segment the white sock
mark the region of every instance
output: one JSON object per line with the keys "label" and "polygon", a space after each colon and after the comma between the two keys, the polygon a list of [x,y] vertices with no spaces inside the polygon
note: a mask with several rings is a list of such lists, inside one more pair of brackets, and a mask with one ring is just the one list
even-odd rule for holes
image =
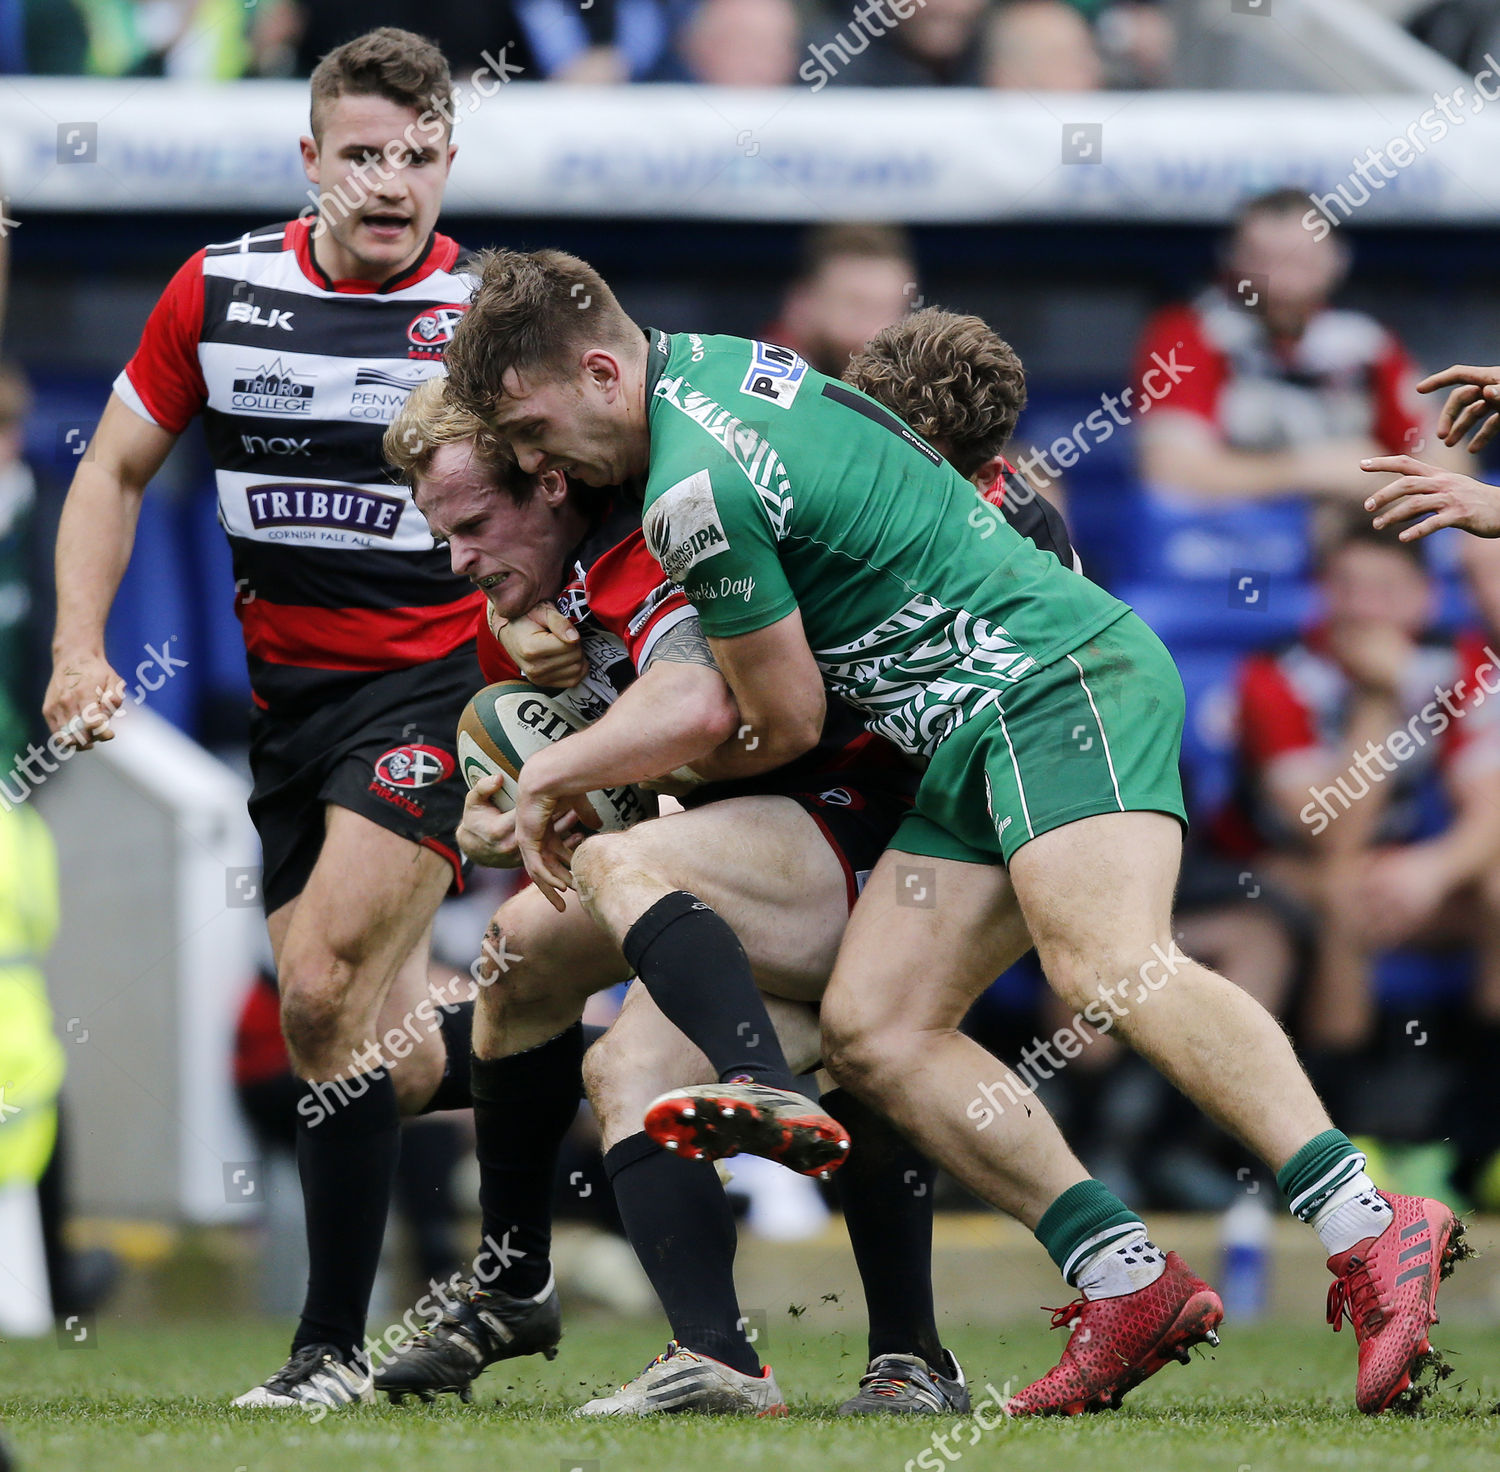
{"label": "white sock", "polygon": [[1365,1239],[1379,1236],[1393,1220],[1393,1213],[1389,1205],[1378,1193],[1374,1182],[1366,1172],[1361,1171],[1337,1188],[1311,1219],[1311,1224],[1317,1232],[1327,1254],[1331,1257],[1347,1251]]}
{"label": "white sock", "polygon": [[1094,1300],[1128,1295],[1155,1282],[1165,1270],[1165,1253],[1148,1239],[1142,1227],[1137,1233],[1104,1248],[1083,1261],[1076,1274],[1076,1285],[1086,1298]]}

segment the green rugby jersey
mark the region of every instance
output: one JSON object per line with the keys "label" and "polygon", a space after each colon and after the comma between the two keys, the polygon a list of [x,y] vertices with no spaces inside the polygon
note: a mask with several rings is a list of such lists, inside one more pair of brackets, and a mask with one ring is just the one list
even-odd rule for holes
{"label": "green rugby jersey", "polygon": [[949,730],[994,702],[1009,685],[1079,647],[1127,611],[1126,606],[1025,539],[923,440],[874,400],[814,370],[788,348],[726,336],[651,332],[647,385],[650,457],[644,492],[646,541],[669,577],[683,585],[708,635],[727,638],[760,630],[798,609],[829,690],[864,714],[866,725],[913,756],[928,757]]}

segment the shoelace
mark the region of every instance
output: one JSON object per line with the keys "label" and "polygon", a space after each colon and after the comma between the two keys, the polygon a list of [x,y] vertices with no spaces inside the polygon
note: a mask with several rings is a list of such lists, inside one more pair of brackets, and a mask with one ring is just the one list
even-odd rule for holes
{"label": "shoelace", "polygon": [[326,1361],[332,1361],[334,1357],[325,1346],[307,1345],[293,1354],[282,1368],[266,1382],[266,1388],[278,1392],[288,1391],[309,1377]]}
{"label": "shoelace", "polygon": [[1327,1320],[1338,1333],[1346,1316],[1355,1327],[1356,1335],[1361,1330],[1361,1318],[1375,1318],[1375,1327],[1379,1327],[1380,1307],[1379,1294],[1367,1262],[1356,1260],[1357,1264],[1345,1276],[1336,1278],[1330,1286],[1327,1301]]}
{"label": "shoelace", "polygon": [[[676,1341],[669,1341],[664,1352],[649,1362],[634,1379],[639,1379],[656,1366],[664,1363],[681,1351],[682,1347]],[[620,1391],[626,1390],[631,1382],[620,1385]]]}
{"label": "shoelace", "polygon": [[895,1397],[902,1395],[904,1387],[916,1380],[914,1368],[909,1368],[902,1372],[881,1370],[868,1372],[860,1379],[860,1389],[876,1395]]}
{"label": "shoelace", "polygon": [[461,1316],[461,1310],[466,1307],[475,1309],[480,1292],[473,1284],[469,1283],[455,1290],[453,1307],[445,1311],[439,1319],[417,1331],[413,1341],[434,1337],[438,1330],[447,1327],[458,1329],[466,1329],[470,1327]]}
{"label": "shoelace", "polygon": [[1060,1308],[1050,1308],[1042,1306],[1044,1310],[1052,1314],[1050,1328],[1069,1326],[1080,1318],[1089,1301],[1084,1295]]}

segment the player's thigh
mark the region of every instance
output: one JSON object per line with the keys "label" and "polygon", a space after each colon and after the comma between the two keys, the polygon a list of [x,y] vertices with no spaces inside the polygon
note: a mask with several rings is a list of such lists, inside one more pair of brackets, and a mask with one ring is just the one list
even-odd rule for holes
{"label": "player's thigh", "polygon": [[783,796],[753,796],[714,802],[649,822],[603,839],[615,852],[603,872],[628,870],[650,874],[677,888],[688,890],[713,907],[735,932],[752,963],[758,981],[766,990],[800,1000],[816,999],[829,975],[848,914],[849,884],[843,864],[821,828],[800,804]]}
{"label": "player's thigh", "polygon": [[914,1038],[924,1031],[956,1028],[977,996],[1001,973],[1030,949],[1030,938],[1005,870],[999,864],[973,863],[892,849],[886,852],[872,873],[851,916],[822,1007],[825,1058],[836,1064],[871,1044],[883,1048],[895,1034]]}
{"label": "player's thigh", "polygon": [[1044,967],[1055,986],[1103,971],[1095,980],[1113,983],[1133,974],[1150,955],[1152,945],[1171,941],[1171,908],[1181,858],[1182,828],[1176,816],[1160,812],[1130,811],[1090,816],[1043,833],[1017,850],[1010,860],[1011,878]]}
{"label": "player's thigh", "polygon": [[478,1005],[489,1016],[496,1017],[547,1002],[583,1003],[596,992],[626,981],[631,973],[618,947],[584,910],[575,892],[565,893],[565,910],[557,911],[535,886],[527,886],[508,898],[495,913],[486,930],[480,958],[473,971],[479,983]]}
{"label": "player's thigh", "polygon": [[452,879],[452,866],[444,857],[345,808],[330,804],[325,811],[325,834],[316,864],[296,902],[276,957],[283,981],[306,973],[318,978],[338,971],[359,977],[361,987],[384,989],[427,931]]}

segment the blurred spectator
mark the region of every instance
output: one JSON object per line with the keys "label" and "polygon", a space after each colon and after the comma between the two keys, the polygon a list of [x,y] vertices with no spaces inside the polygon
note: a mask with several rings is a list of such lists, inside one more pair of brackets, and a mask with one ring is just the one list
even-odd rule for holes
{"label": "blurred spectator", "polygon": [[[241,0],[19,0],[24,19],[24,70],[34,74],[120,76],[156,76],[224,80],[243,76],[249,68],[251,54],[247,36],[252,12]],[[7,8],[0,3],[0,19]]]}
{"label": "blurred spectator", "polygon": [[1500,691],[1500,672],[1477,635],[1453,640],[1426,637],[1436,606],[1436,588],[1419,547],[1374,530],[1356,513],[1320,557],[1317,575],[1321,614],[1317,625],[1288,647],[1247,658],[1239,676],[1239,797],[1218,828],[1218,839],[1231,854],[1299,899],[1317,919],[1316,951],[1300,1026],[1305,1055],[1334,1112],[1349,1118],[1351,1089],[1376,1030],[1377,1011],[1372,978],[1377,960],[1388,951],[1472,945],[1479,955],[1483,995],[1500,1003],[1500,703],[1486,707],[1487,690]]}
{"label": "blurred spectator", "polygon": [[1176,54],[1176,28],[1166,6],[1153,0],[1068,0],[1070,4],[1091,22],[1103,64],[1106,87],[1116,90],[1170,86]]}
{"label": "blurred spectator", "polygon": [[777,321],[761,333],[762,338],[793,348],[820,371],[839,378],[850,360],[878,331],[896,321],[919,302],[916,266],[908,236],[897,227],[865,224],[846,224],[814,227],[805,241],[801,270],[788,291]]}
{"label": "blurred spectator", "polygon": [[1492,0],[1438,0],[1421,9],[1406,22],[1408,30],[1417,38],[1472,75],[1490,64],[1488,54],[1500,46],[1500,7]]}
{"label": "blurred spectator", "polygon": [[855,5],[847,21],[810,47],[811,60],[803,66],[802,77],[818,87],[817,70],[824,72],[823,80],[851,86],[914,86],[977,85],[980,80],[981,23],[990,0],[928,0],[891,26],[891,11]]}
{"label": "blurred spectator", "polygon": [[32,402],[30,387],[18,368],[0,362],[0,759],[7,767],[37,727],[45,659],[43,622],[49,590],[50,542],[44,541],[38,518],[38,482],[24,455],[25,429]]}
{"label": "blurred spectator", "polygon": [[683,26],[676,44],[687,80],[710,84],[737,87],[788,86],[794,82],[801,49],[802,33],[800,17],[791,0],[702,0]]}
{"label": "blurred spectator", "polygon": [[1080,92],[1098,90],[1102,84],[1103,67],[1091,28],[1078,11],[1063,0],[1011,0],[988,15],[985,26],[983,82],[988,87],[1003,89]]}
{"label": "blurred spectator", "polygon": [[[484,52],[503,61],[516,79],[535,80],[553,70],[535,53],[527,29],[523,27],[512,0],[476,5],[460,0],[277,0],[295,11],[295,75],[307,78],[321,58],[341,44],[376,27],[391,26],[405,29],[432,40],[445,54],[456,82],[463,82],[479,68],[488,65]],[[581,34],[613,10],[611,0],[596,0],[588,12],[569,7]],[[575,49],[585,49],[586,40]]]}
{"label": "blurred spectator", "polygon": [[[1135,392],[1157,398],[1148,417],[1139,420],[1139,470],[1149,490],[1173,492],[1204,501],[1246,501],[1299,493],[1362,501],[1373,487],[1357,463],[1364,455],[1413,452],[1427,434],[1425,410],[1413,392],[1413,365],[1396,337],[1369,316],[1328,305],[1347,270],[1347,249],[1335,233],[1319,241],[1301,225],[1308,197],[1287,188],[1253,199],[1244,206],[1224,247],[1221,279],[1189,303],[1168,307],[1151,318],[1140,344]],[[1456,455],[1438,444],[1435,449],[1457,464]]]}

